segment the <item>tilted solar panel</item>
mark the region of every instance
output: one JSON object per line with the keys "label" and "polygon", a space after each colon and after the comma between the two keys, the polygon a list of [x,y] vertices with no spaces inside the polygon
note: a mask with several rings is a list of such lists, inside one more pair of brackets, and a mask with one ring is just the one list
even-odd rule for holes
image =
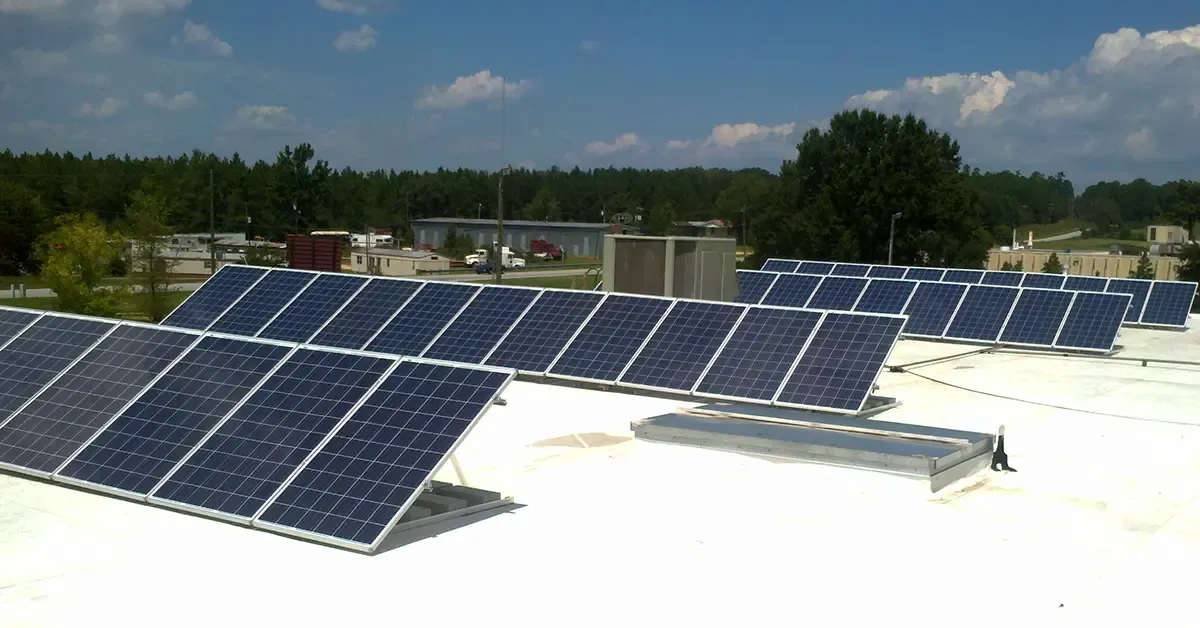
{"label": "tilted solar panel", "polygon": [[1105,292],[1131,295],[1130,305],[1125,317],[1125,322],[1135,323],[1139,321],[1153,282],[1148,280],[1126,279],[1114,279],[1109,280]]}
{"label": "tilted solar panel", "polygon": [[829,274],[837,276],[852,277],[866,277],[872,266],[867,264],[839,263],[831,270]]}
{"label": "tilted solar panel", "polygon": [[603,298],[603,294],[556,290],[546,290],[484,361],[486,365],[514,368],[527,373],[544,373]]}
{"label": "tilted solar panel", "polygon": [[938,282],[942,281],[946,269],[917,267],[911,267],[907,271],[903,279],[918,281]]}
{"label": "tilted solar panel", "polygon": [[779,276],[777,273],[760,271],[738,270],[736,274],[739,292],[736,302],[754,304],[758,303],[771,287]]}
{"label": "tilted solar panel", "polygon": [[277,269],[271,271],[249,290],[207,329],[212,331],[253,337],[277,315],[319,275],[315,273],[292,271]]}
{"label": "tilted solar panel", "polygon": [[54,314],[47,314],[0,350],[0,425],[47,384],[116,327],[116,322],[71,317]]}
{"label": "tilted solar panel", "polygon": [[353,349],[362,348],[384,325],[426,282],[390,279],[381,281],[373,281],[361,290],[343,309],[330,319],[328,323],[310,342],[317,345]]}
{"label": "tilted solar panel", "polygon": [[798,360],[793,371],[778,393],[775,403],[781,406],[855,413],[862,409],[887,358],[898,339],[904,324],[904,317],[867,314],[847,314],[830,312],[825,316]]}
{"label": "tilted solar panel", "polygon": [[1191,282],[1155,281],[1150,291],[1140,320],[1140,324],[1160,326],[1185,327],[1196,293],[1197,284]]}
{"label": "tilted solar panel", "polygon": [[366,348],[371,351],[401,355],[418,356],[438,334],[479,291],[481,286],[459,283],[429,282],[407,302],[369,343]]}
{"label": "tilted solar panel", "polygon": [[641,350],[618,379],[617,383],[656,390],[664,390],[689,393],[747,308],[736,305],[691,301],[679,301],[668,313]]}
{"label": "tilted solar panel", "polygon": [[854,307],[854,311],[861,312],[896,314],[902,314],[918,285],[918,282],[904,280],[872,279]]}
{"label": "tilted solar panel", "polygon": [[971,285],[943,336],[949,339],[995,342],[1003,329],[1006,320],[1020,292],[1019,288],[981,285]]}
{"label": "tilted solar panel", "polygon": [[963,284],[920,282],[904,312],[909,317],[903,333],[907,335],[937,338],[942,337],[962,298],[965,294],[968,286]]}
{"label": "tilted solar panel", "polygon": [[215,321],[249,289],[268,273],[265,269],[236,265],[226,265],[194,292],[163,321],[164,325],[202,330],[206,329]]}
{"label": "tilted solar panel", "polygon": [[908,267],[898,266],[891,266],[875,265],[870,267],[867,276],[871,278],[892,279],[903,279],[908,271]]}
{"label": "tilted solar panel", "polygon": [[959,269],[947,269],[942,276],[941,281],[951,283],[980,284],[986,272],[981,270]]}
{"label": "tilted solar panel", "polygon": [[1020,295],[999,338],[1000,343],[1040,347],[1052,347],[1074,297],[1073,293],[1066,291],[1024,288]]}
{"label": "tilted solar panel", "polygon": [[1063,288],[1064,283],[1067,277],[1059,274],[1037,273],[1025,273],[1021,287],[1059,290]]}
{"label": "tilted solar panel", "polygon": [[548,370],[548,374],[555,376],[604,382],[614,382],[656,327],[673,303],[671,299],[611,294],[594,313]]}
{"label": "tilted solar panel", "polygon": [[1078,292],[1054,344],[1055,348],[1091,351],[1108,352],[1112,350],[1132,297],[1127,294]]}
{"label": "tilted solar panel", "polygon": [[980,283],[984,285],[1017,287],[1021,286],[1026,274],[1018,271],[986,271]]}
{"label": "tilted solar panel", "polygon": [[287,342],[305,342],[312,336],[369,281],[365,277],[350,275],[324,274],[319,276],[310,284],[264,329],[257,336]]}
{"label": "tilted solar panel", "polygon": [[824,278],[805,307],[816,309],[850,311],[866,287],[869,280],[864,278],[829,276]]}
{"label": "tilted solar panel", "polygon": [[491,351],[540,294],[538,289],[496,286],[485,286],[425,351],[421,357],[466,363],[480,363]]}
{"label": "tilted solar panel", "polygon": [[761,269],[762,271],[784,273],[795,273],[800,264],[799,261],[792,260],[768,259]]}
{"label": "tilted solar panel", "polygon": [[781,274],[761,301],[762,305],[803,308],[822,280],[822,276],[794,274]]}
{"label": "tilted solar panel", "polygon": [[1074,291],[1104,292],[1110,279],[1102,277],[1078,276],[1067,276],[1062,289]]}
{"label": "tilted solar panel", "polygon": [[787,376],[792,364],[823,316],[822,312],[770,307],[757,307],[751,309],[743,318],[695,388],[696,394],[720,398],[758,402],[770,402]]}
{"label": "tilted solar panel", "polygon": [[836,265],[835,263],[810,261],[801,261],[795,272],[804,274],[827,275],[831,272]]}
{"label": "tilted solar panel", "polygon": [[11,309],[0,307],[0,347],[17,335],[37,319],[42,314],[39,312],[24,310]]}

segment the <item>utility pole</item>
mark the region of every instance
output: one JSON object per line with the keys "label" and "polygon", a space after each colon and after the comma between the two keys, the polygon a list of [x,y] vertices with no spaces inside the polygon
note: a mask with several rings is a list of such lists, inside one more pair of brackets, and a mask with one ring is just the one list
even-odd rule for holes
{"label": "utility pole", "polygon": [[365,249],[366,269],[368,275],[373,275],[375,274],[373,269],[370,255],[372,234],[369,222],[365,227]]}
{"label": "utility pole", "polygon": [[896,220],[902,216],[902,212],[896,212],[891,215],[891,224],[889,240],[888,259],[888,266],[892,265],[893,261],[893,257],[894,241]]}
{"label": "utility pole", "polygon": [[748,247],[747,232],[747,221],[746,216],[747,212],[747,208],[744,204],[741,208],[742,220],[742,247]]}
{"label": "utility pole", "polygon": [[210,232],[210,254],[211,274],[217,273],[216,253],[215,222],[214,185],[214,177],[212,168],[210,168],[209,186]]}
{"label": "utility pole", "polygon": [[[493,262],[493,269],[496,284],[501,286],[504,267],[504,261],[503,251],[504,245],[503,222],[503,184],[504,178],[512,169],[504,165],[499,172],[497,218],[497,241],[495,247],[495,256]],[[506,78],[501,75],[501,110],[500,133],[500,153],[503,160],[505,148],[506,90]]]}

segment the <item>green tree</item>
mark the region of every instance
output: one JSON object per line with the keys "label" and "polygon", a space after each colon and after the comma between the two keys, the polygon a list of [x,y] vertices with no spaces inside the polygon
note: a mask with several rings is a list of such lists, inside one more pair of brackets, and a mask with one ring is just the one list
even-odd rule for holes
{"label": "green tree", "polygon": [[44,236],[39,243],[39,254],[42,261],[42,276],[56,295],[57,309],[68,312],[101,316],[114,316],[117,312],[120,298],[125,294],[124,286],[104,287],[102,281],[115,260],[123,255],[125,248],[124,238],[118,233],[111,231],[93,214],[68,214],[57,219],[57,228]]}
{"label": "green tree", "polygon": [[644,230],[648,235],[663,236],[675,234],[676,210],[674,204],[670,201],[666,201],[654,206],[651,210],[644,224]]}
{"label": "green tree", "polygon": [[560,203],[548,187],[541,187],[531,202],[525,205],[521,212],[521,217],[526,220],[539,221],[559,221],[563,218]]}
{"label": "green tree", "polygon": [[1058,254],[1052,252],[1047,260],[1043,265],[1041,271],[1042,273],[1057,274],[1062,274],[1064,271],[1064,267],[1057,255]]}
{"label": "green tree", "polygon": [[1136,268],[1129,273],[1129,278],[1136,279],[1145,279],[1150,280],[1154,279],[1154,269],[1150,261],[1147,253],[1143,253],[1139,258]]}
{"label": "green tree", "polygon": [[1013,270],[1017,272],[1024,272],[1023,261],[1024,260],[1018,260],[1014,266],[1013,264]]}
{"label": "green tree", "polygon": [[244,263],[248,265],[267,267],[284,267],[286,264],[286,257],[285,250],[274,246],[260,245],[250,245],[246,247],[246,252],[244,258]]}
{"label": "green tree", "polygon": [[1165,217],[1174,224],[1187,228],[1189,240],[1195,237],[1193,232],[1195,224],[1200,217],[1200,182],[1181,180],[1167,184],[1164,203],[1165,209]]}
{"label": "green tree", "polygon": [[1005,261],[1001,266],[1000,271],[1013,271],[1014,268],[1011,262]]}
{"label": "green tree", "polygon": [[136,299],[145,315],[153,322],[158,323],[171,312],[169,294],[172,290],[172,281],[177,262],[168,255],[166,243],[175,230],[169,224],[168,207],[161,197],[139,190],[133,194],[131,202],[126,211],[127,233],[130,243],[132,273],[129,281],[135,288]]}
{"label": "green tree", "polygon": [[19,275],[37,272],[37,259],[34,253],[34,246],[38,238],[43,235],[49,222],[47,218],[48,214],[39,197],[31,190],[20,184],[0,179],[0,274],[9,275]]}
{"label": "green tree", "polygon": [[460,259],[472,253],[476,248],[469,237],[460,235],[454,226],[450,225],[444,237],[442,245],[438,250],[439,253],[446,257],[454,259]]}
{"label": "green tree", "polygon": [[1184,281],[1200,282],[1200,245],[1194,244],[1188,244],[1182,248],[1179,255],[1180,263],[1178,274],[1179,280]]}

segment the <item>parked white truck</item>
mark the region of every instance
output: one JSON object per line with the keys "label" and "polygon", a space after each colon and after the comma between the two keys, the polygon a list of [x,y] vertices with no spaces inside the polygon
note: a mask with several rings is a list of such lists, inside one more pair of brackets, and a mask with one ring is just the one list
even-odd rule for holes
{"label": "parked white truck", "polygon": [[[514,255],[509,247],[503,247],[502,253],[503,257],[503,266],[506,268],[514,268],[523,267],[527,264],[523,258]],[[474,254],[465,257],[464,262],[472,267],[487,263],[489,259],[489,253],[487,249],[480,248],[475,250]]]}

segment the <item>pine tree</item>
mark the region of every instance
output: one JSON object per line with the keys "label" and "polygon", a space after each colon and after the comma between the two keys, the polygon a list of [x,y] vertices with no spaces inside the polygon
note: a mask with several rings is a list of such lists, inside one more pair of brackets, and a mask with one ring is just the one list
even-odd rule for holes
{"label": "pine tree", "polygon": [[1041,270],[1042,273],[1055,274],[1061,274],[1064,272],[1064,268],[1056,253],[1052,253],[1044,264]]}
{"label": "pine tree", "polygon": [[1147,253],[1143,253],[1139,259],[1137,266],[1130,274],[1128,278],[1137,279],[1143,279],[1150,280],[1154,279],[1154,270]]}

